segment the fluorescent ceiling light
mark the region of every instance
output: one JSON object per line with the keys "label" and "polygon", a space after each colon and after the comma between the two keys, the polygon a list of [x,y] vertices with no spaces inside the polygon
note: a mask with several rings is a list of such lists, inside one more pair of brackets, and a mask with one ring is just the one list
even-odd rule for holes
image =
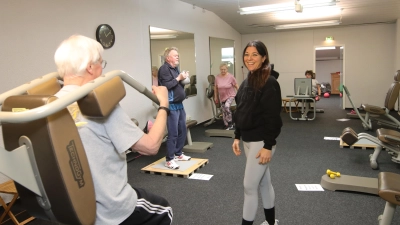
{"label": "fluorescent ceiling light", "polygon": [[328,6],[330,7],[325,7],[311,8],[303,9],[303,13],[299,13],[293,10],[289,11],[285,11],[277,12],[272,15],[273,17],[282,21],[297,20],[295,21],[304,20],[312,20],[316,19],[323,20],[324,17],[326,21],[327,20],[334,18],[338,18],[335,16],[340,16],[342,11],[339,7],[335,6]]}
{"label": "fluorescent ceiling light", "polygon": [[154,34],[159,33],[170,33],[175,31],[161,28],[154,27],[150,27],[150,33]]}
{"label": "fluorescent ceiling light", "polygon": [[150,35],[151,39],[170,39],[178,37],[175,35],[151,35],[151,37]]}
{"label": "fluorescent ceiling light", "polygon": [[[295,4],[293,3],[282,3],[278,4],[274,4],[258,6],[248,7],[244,7],[239,9],[239,13],[242,15],[250,14],[254,14],[268,12],[284,11],[289,10],[295,10]],[[310,8],[326,6],[331,6],[336,5],[337,0],[304,0],[298,3],[301,4],[303,8]]]}
{"label": "fluorescent ceiling light", "polygon": [[337,20],[331,20],[330,21],[308,22],[310,23],[299,23],[293,24],[277,25],[276,24],[275,29],[279,30],[282,29],[291,29],[300,28],[315,27],[328,26],[339,25],[341,21]]}
{"label": "fluorescent ceiling light", "polygon": [[332,50],[337,48],[335,46],[331,46],[329,47],[316,47],[315,50]]}

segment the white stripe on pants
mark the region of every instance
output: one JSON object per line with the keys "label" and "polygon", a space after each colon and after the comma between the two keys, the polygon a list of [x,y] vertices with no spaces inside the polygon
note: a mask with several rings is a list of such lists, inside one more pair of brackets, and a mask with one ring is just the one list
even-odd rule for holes
{"label": "white stripe on pants", "polygon": [[[258,204],[258,190],[260,190],[263,206],[266,210],[267,209],[274,207],[275,195],[271,180],[269,167],[269,163],[263,165],[259,164],[259,158],[256,158],[257,153],[262,149],[264,145],[263,140],[258,142],[244,142],[244,150],[247,158],[246,162],[246,166],[244,178],[244,198],[243,215],[243,219],[250,221],[254,221],[256,215]],[[276,148],[276,146],[272,146],[272,159]]]}

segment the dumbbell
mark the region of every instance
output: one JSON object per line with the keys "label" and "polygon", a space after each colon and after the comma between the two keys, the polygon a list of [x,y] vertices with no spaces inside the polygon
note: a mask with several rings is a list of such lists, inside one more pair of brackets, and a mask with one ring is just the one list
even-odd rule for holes
{"label": "dumbbell", "polygon": [[340,172],[335,172],[328,169],[326,172],[329,177],[333,179],[336,177],[340,177],[340,175],[341,177]]}

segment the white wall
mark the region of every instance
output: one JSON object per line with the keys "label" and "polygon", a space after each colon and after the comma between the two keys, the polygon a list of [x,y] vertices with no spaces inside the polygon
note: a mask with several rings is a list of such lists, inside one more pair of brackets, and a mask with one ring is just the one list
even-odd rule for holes
{"label": "white wall", "polygon": [[[212,118],[211,104],[205,96],[205,89],[208,85],[207,77],[210,73],[209,36],[230,39],[241,44],[241,35],[233,29],[212,12],[201,9],[177,0],[120,0],[116,1],[102,0],[89,0],[85,1],[71,0],[62,0],[58,1],[46,0],[25,1],[21,0],[1,0],[0,5],[0,24],[3,30],[7,30],[7,35],[0,35],[0,63],[0,91],[4,92],[40,76],[56,70],[53,59],[54,52],[61,41],[73,34],[81,34],[95,39],[95,29],[99,24],[106,23],[112,26],[116,34],[116,43],[112,48],[105,51],[104,58],[108,63],[104,71],[105,73],[116,69],[125,71],[147,87],[151,87],[151,65],[149,31],[149,26],[177,30],[194,33],[196,53],[196,69],[190,73],[197,75],[197,82],[198,96],[184,100],[186,111],[192,118],[202,122]],[[135,90],[127,89],[127,96],[122,100],[121,105],[131,117],[137,118],[141,126],[144,126],[146,120],[151,119],[153,107],[150,101]]]}
{"label": "white wall", "polygon": [[[314,46],[344,46],[344,62],[343,67],[344,78],[343,82],[350,90],[352,95],[352,99],[356,106],[365,103],[383,107],[386,93],[393,79],[395,65],[395,45],[400,37],[396,37],[396,24],[383,24],[379,25],[352,26],[348,27],[294,31],[296,30],[273,33],[242,35],[242,46],[245,46],[250,40],[259,39],[265,43],[268,49],[271,62],[275,64],[275,68],[280,74],[279,80],[282,91],[282,96],[293,94],[293,78],[303,76],[306,69],[315,68],[315,59]],[[334,36],[334,41],[329,43],[325,42],[325,36]],[[345,98],[345,108],[351,108],[350,104]]]}
{"label": "white wall", "polygon": [[[55,50],[63,40],[74,34],[81,34],[95,39],[95,32],[98,25],[106,23],[112,26],[116,34],[116,44],[110,49],[106,50],[103,57],[108,63],[104,73],[114,70],[124,70],[145,86],[151,87],[151,60],[150,53],[149,26],[178,30],[194,33],[196,53],[196,69],[190,74],[196,74],[198,95],[185,100],[184,105],[187,113],[191,118],[202,122],[212,118],[211,104],[205,95],[205,89],[208,85],[207,77],[210,73],[209,36],[231,39],[237,43],[241,43],[241,35],[213,13],[196,7],[176,0],[120,0],[116,1],[102,0],[88,0],[84,1],[76,0],[37,0],[33,1],[19,0],[1,0],[0,5],[0,26],[2,30],[0,37],[0,94],[48,73],[56,71],[53,58]],[[131,88],[127,88],[127,96],[121,101],[121,105],[130,116],[136,118],[139,122],[139,126],[144,127],[145,121],[152,118],[154,110],[151,101]]]}
{"label": "white wall", "polygon": [[395,59],[395,64],[394,71],[399,70],[400,68],[400,19],[397,19],[396,27],[395,29],[396,33],[395,50],[396,48]]}

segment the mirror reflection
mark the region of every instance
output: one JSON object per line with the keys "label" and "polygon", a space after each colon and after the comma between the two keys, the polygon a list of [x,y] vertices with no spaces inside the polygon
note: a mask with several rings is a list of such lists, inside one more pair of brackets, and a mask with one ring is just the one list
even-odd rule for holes
{"label": "mirror reflection", "polygon": [[234,42],[233,40],[211,37],[210,38],[210,66],[211,64],[210,74],[214,75],[215,76],[219,74],[220,72],[220,65],[222,64],[226,64],[228,68],[228,73],[229,73],[235,76],[234,61]]}
{"label": "mirror reflection", "polygon": [[180,72],[187,71],[189,75],[189,81],[185,86],[185,92],[187,97],[189,97],[197,95],[196,82],[196,72],[195,51],[194,34],[185,32],[154,27],[150,26],[150,39],[151,61],[151,69],[152,73],[151,77],[152,81],[152,85],[158,85],[158,78],[157,76],[158,70],[165,62],[164,53],[167,48],[175,47],[178,51],[179,57],[179,63],[177,67]]}

